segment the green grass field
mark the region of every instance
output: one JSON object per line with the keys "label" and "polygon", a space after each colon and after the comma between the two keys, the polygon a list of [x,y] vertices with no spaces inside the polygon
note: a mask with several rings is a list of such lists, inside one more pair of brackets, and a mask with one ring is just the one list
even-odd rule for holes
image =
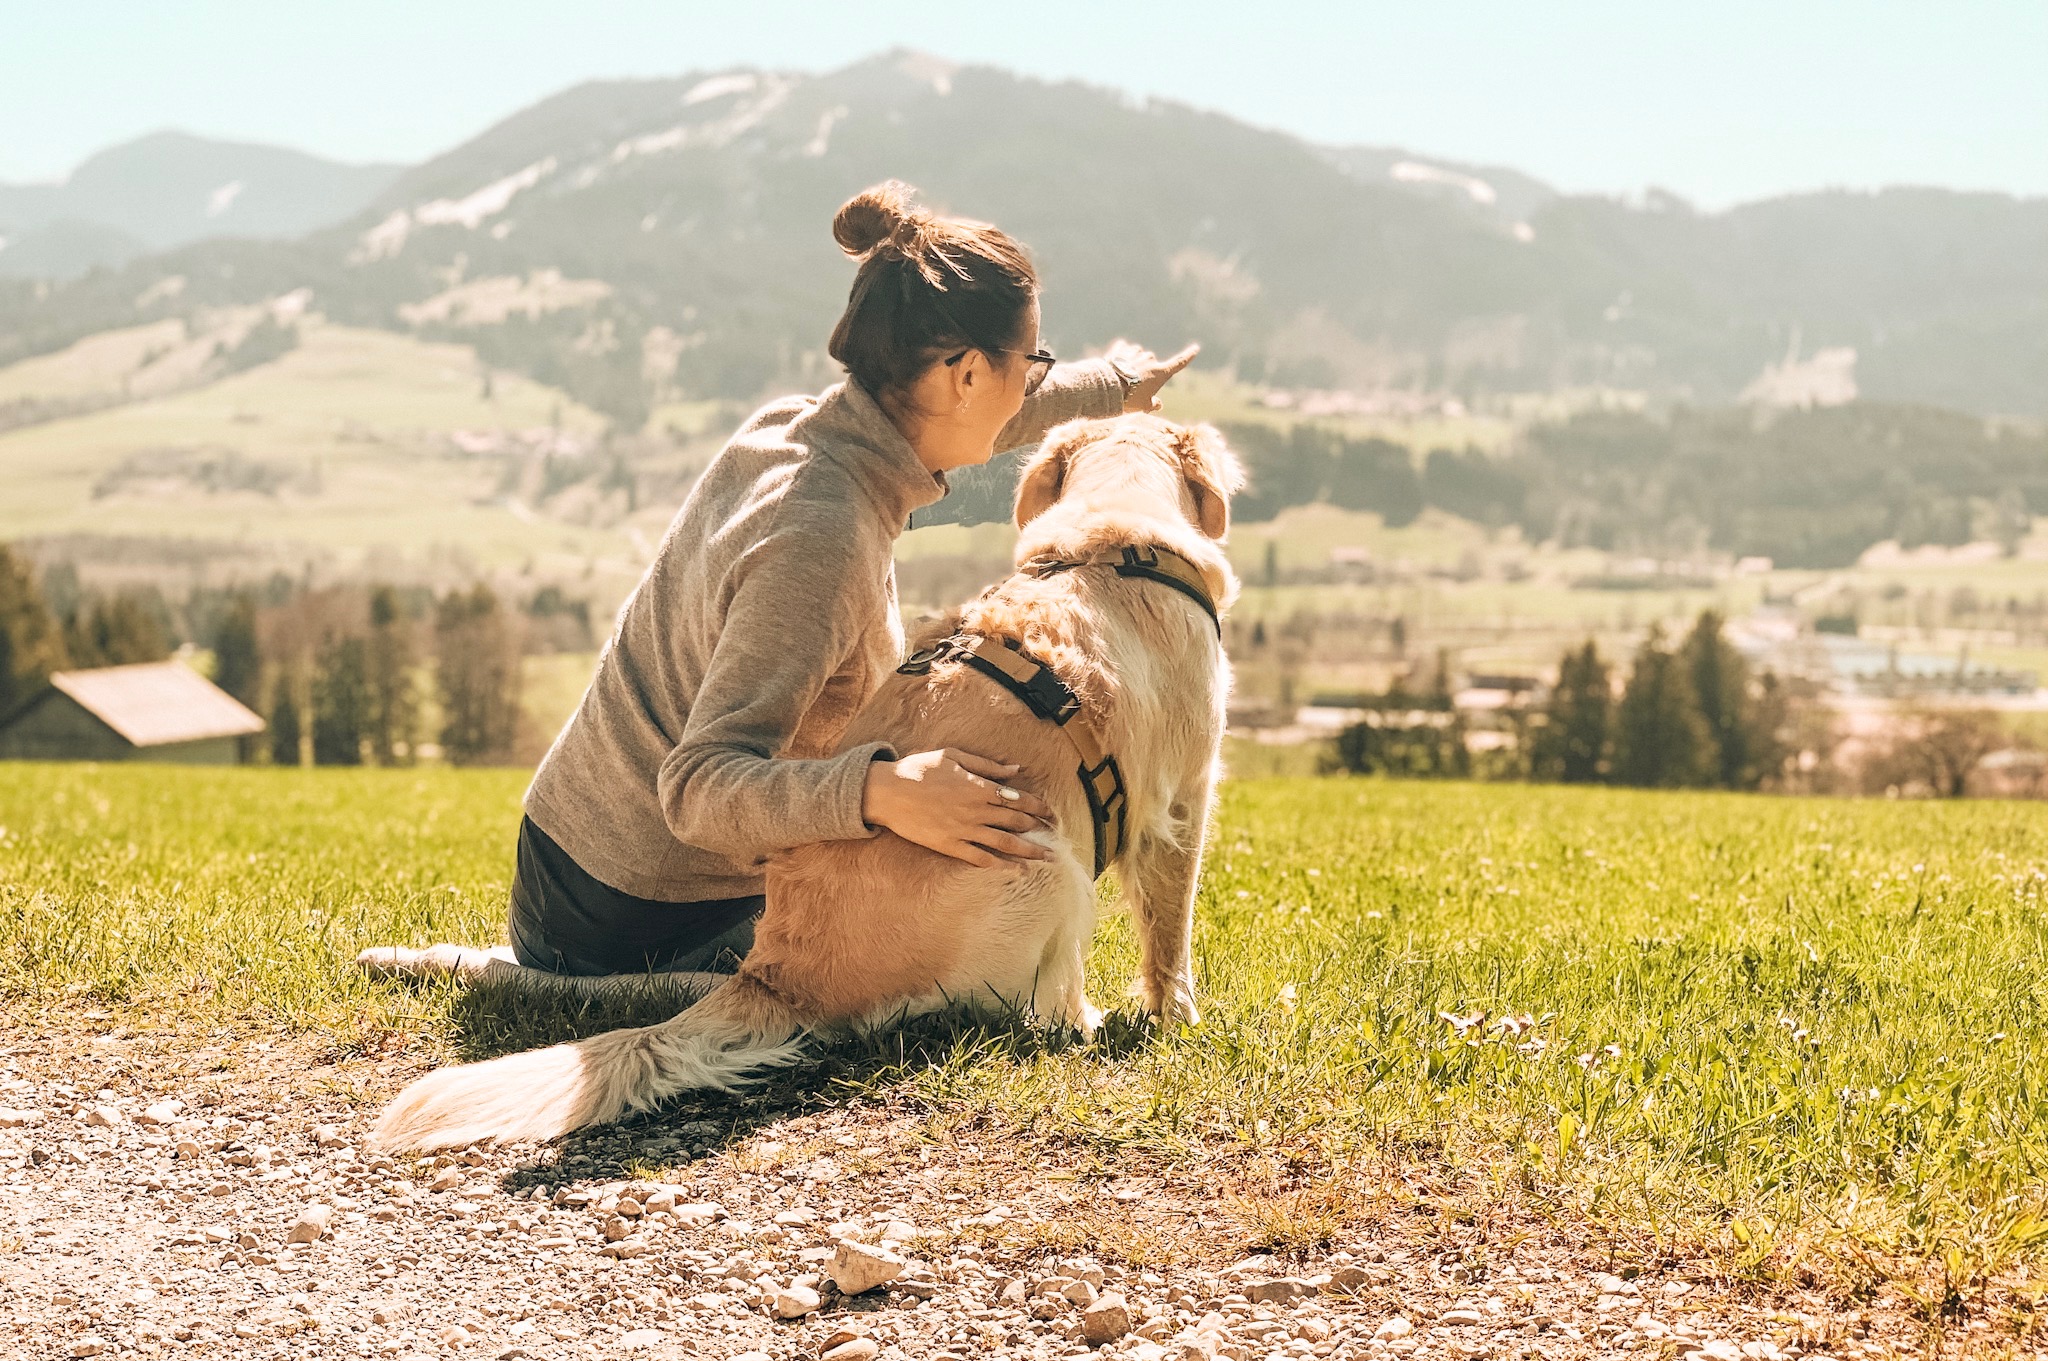
{"label": "green grass field", "polygon": [[[1202,1025],[1170,1035],[1115,1021],[1092,1048],[1010,1026],[931,1021],[798,1079],[1068,1141],[1078,1167],[1218,1155],[1283,1161],[1314,1186],[1271,1210],[1274,1241],[1311,1236],[1385,1190],[1388,1167],[1420,1167],[1480,1191],[1540,1203],[1562,1223],[1616,1236],[1640,1253],[1708,1253],[1736,1272],[1928,1291],[1926,1307],[2040,1263],[2048,1243],[2048,1053],[2042,961],[2048,938],[2048,813],[2035,805],[1891,803],[1292,778],[1227,785],[1198,910]],[[14,1025],[30,1031],[96,1010],[135,1026],[325,1031],[343,1045],[388,1028],[419,1030],[456,1053],[555,1038],[599,1022],[528,1007],[491,1037],[456,995],[359,981],[347,961],[370,942],[498,939],[522,772],[436,770],[323,772],[11,765],[0,771],[0,988]],[[1093,959],[1097,1000],[1114,1004],[1134,962],[1129,932],[1108,916]]]}

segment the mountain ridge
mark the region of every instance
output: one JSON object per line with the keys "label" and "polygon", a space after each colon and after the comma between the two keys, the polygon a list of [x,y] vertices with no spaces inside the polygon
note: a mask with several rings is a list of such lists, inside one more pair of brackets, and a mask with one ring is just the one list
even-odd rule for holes
{"label": "mountain ridge", "polygon": [[[352,214],[290,241],[202,241],[66,283],[0,291],[0,361],[187,308],[253,303],[303,287],[334,318],[473,343],[489,361],[561,385],[629,428],[668,396],[751,397],[773,386],[821,385],[835,375],[820,348],[851,275],[825,229],[839,200],[871,181],[894,176],[919,185],[934,206],[999,222],[1034,249],[1046,281],[1047,338],[1075,353],[1127,333],[1160,347],[1200,337],[1205,360],[1251,383],[1483,403],[1520,392],[1608,386],[1682,404],[1734,401],[1775,367],[1827,350],[1841,390],[1990,414],[2048,415],[2048,201],[1934,190],[1820,191],[1705,214],[1666,194],[1634,202],[1562,194],[1520,173],[1376,147],[1329,148],[1179,104],[896,51],[822,75],[733,68],[649,80],[588,82],[547,97],[391,179]],[[434,303],[453,287],[483,281],[515,305],[489,322]],[[543,275],[581,284],[518,303],[518,289]],[[145,309],[135,301],[174,276],[180,289]]]}

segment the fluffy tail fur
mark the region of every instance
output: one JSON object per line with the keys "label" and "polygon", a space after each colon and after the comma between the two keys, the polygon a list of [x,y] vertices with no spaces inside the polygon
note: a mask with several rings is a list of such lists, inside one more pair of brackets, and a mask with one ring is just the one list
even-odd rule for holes
{"label": "fluffy tail fur", "polygon": [[507,1141],[546,1141],[583,1126],[607,1123],[691,1089],[734,1090],[762,1069],[792,1061],[799,1054],[805,1025],[795,1012],[741,975],[670,1020],[655,1026],[614,1031],[577,1042],[434,1072],[405,1088],[382,1115],[370,1139],[373,1145],[391,1150],[457,1147],[489,1138]]}

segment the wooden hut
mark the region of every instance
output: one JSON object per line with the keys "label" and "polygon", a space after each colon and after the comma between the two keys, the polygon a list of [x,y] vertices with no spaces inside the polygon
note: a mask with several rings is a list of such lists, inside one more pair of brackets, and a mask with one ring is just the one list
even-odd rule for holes
{"label": "wooden hut", "polygon": [[0,759],[123,761],[152,761],[197,764],[235,763],[242,738],[264,731],[264,720],[206,679],[175,661],[55,673],[46,687],[0,719]]}

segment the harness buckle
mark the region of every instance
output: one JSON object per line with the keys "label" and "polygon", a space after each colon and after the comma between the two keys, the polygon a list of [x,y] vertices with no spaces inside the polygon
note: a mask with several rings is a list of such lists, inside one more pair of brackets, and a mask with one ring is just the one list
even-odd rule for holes
{"label": "harness buckle", "polygon": [[897,674],[914,675],[928,674],[934,664],[950,655],[957,645],[956,640],[950,638],[914,651],[896,668]]}
{"label": "harness buckle", "polygon": [[1095,837],[1095,877],[1100,878],[1110,861],[1121,854],[1125,846],[1128,791],[1118,762],[1113,754],[1106,754],[1100,763],[1092,767],[1083,762],[1076,768],[1089,806]]}
{"label": "harness buckle", "polygon": [[1122,548],[1122,567],[1127,568],[1135,568],[1155,571],[1159,570],[1159,555],[1156,546],[1143,546],[1128,545]]}
{"label": "harness buckle", "polygon": [[1030,678],[1019,686],[1017,692],[1037,717],[1062,727],[1079,713],[1081,707],[1078,697],[1060,681],[1050,668],[1041,663]]}

